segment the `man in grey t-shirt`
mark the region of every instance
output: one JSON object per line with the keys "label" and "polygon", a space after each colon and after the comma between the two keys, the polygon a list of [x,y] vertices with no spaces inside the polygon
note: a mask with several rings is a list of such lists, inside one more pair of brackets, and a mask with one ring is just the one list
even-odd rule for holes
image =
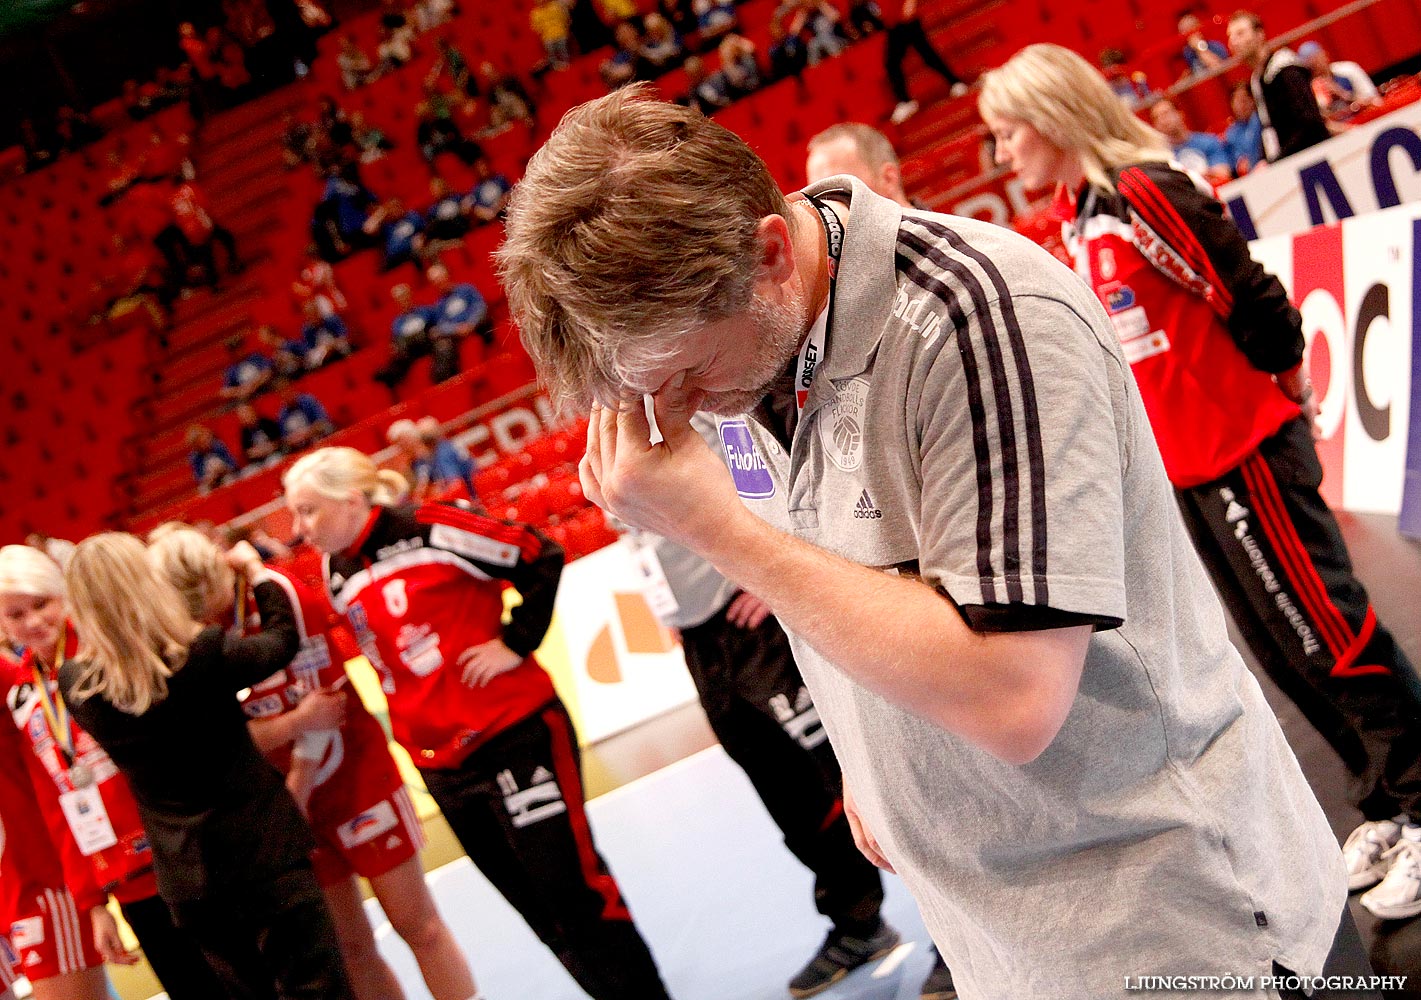
{"label": "man in grey t-shirt", "polygon": [[[1090,290],[1041,250],[1002,228],[900,208],[849,178],[828,178],[787,201],[751,150],[724,129],[631,90],[574,110],[532,161],[513,202],[501,261],[509,297],[538,370],[555,395],[593,405],[582,481],[589,496],[624,520],[677,540],[769,605],[782,622],[845,772],[845,802],[865,850],[905,878],[965,997],[1088,999],[1119,995],[1140,976],[1245,976],[1243,994],[1277,996],[1273,972],[1322,973],[1342,921],[1346,891],[1339,849],[1257,685],[1228,640],[1221,610],[1181,526],[1143,407],[1107,318]],[[719,414],[720,461],[688,423],[697,408]],[[652,396],[658,433],[652,438],[640,394]]]}

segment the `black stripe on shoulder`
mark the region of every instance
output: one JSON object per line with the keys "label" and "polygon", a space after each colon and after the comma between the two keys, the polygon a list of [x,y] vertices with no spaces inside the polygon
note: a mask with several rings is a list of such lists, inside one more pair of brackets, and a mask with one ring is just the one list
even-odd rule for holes
{"label": "black stripe on shoulder", "polygon": [[[1020,603],[1024,599],[1021,576],[1020,503],[1019,457],[1013,402],[1002,352],[1002,344],[987,296],[977,276],[967,264],[944,251],[935,241],[905,228],[900,230],[899,245],[907,248],[924,260],[952,275],[971,298],[981,331],[982,344],[987,360],[996,414],[998,447],[1001,457],[1004,498],[1002,517],[1003,552],[1003,575],[1006,582],[1008,603]],[[959,341],[968,339],[959,334]]]}
{"label": "black stripe on shoulder", "polygon": [[1006,282],[994,262],[945,225],[933,220],[912,219],[906,220],[947,241],[953,249],[975,261],[987,276],[997,293],[1003,322],[1013,352],[1025,427],[1033,545],[1031,570],[1037,605],[1049,603],[1048,578],[1048,546],[1044,452],[1040,429],[1040,415],[1034,383],[1023,335]]}
{"label": "black stripe on shoulder", "polygon": [[[992,560],[992,526],[993,494],[991,465],[992,457],[988,441],[987,422],[981,387],[981,375],[971,338],[960,334],[956,339],[964,371],[968,406],[971,422],[977,486],[976,565],[985,603],[996,603]],[[901,251],[896,254],[896,270],[915,286],[932,295],[945,305],[954,324],[959,331],[965,330],[967,321],[952,289]]]}

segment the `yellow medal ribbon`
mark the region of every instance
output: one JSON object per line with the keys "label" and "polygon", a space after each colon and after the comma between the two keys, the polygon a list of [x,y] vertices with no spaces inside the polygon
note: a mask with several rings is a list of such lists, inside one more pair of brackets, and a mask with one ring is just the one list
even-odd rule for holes
{"label": "yellow medal ribbon", "polygon": [[51,733],[59,746],[68,766],[72,767],[75,759],[74,743],[69,714],[57,684],[57,676],[65,661],[65,648],[67,640],[67,623],[61,630],[54,659],[55,691],[51,697],[48,684],[40,668],[38,657],[32,657],[32,668],[35,684],[40,697],[42,709]]}

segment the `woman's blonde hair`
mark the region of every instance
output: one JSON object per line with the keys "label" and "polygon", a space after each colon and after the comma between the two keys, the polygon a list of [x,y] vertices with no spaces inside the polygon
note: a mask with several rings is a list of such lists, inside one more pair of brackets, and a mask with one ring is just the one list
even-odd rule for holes
{"label": "woman's blonde hair", "polygon": [[283,476],[283,487],[288,492],[301,483],[307,485],[319,495],[333,499],[343,500],[357,494],[370,503],[389,506],[398,503],[402,494],[408,495],[408,485],[396,470],[381,469],[364,453],[349,447],[327,447],[308,453],[291,466]]}
{"label": "woman's blonde hair", "polygon": [[42,551],[27,545],[12,544],[0,548],[0,594],[11,594],[42,598],[47,597],[64,598],[65,591],[63,572],[57,563]]}
{"label": "woman's blonde hair", "polygon": [[1085,176],[1092,185],[1106,191],[1114,190],[1109,170],[1140,161],[1168,161],[1171,157],[1169,144],[1162,135],[1134,115],[1096,69],[1077,53],[1056,44],[1027,45],[1002,66],[983,75],[978,105],[981,116],[1013,119],[1028,123],[1050,143],[1079,157]]}
{"label": "woman's blonde hair", "polygon": [[177,590],[150,566],[143,543],[128,533],[110,532],[94,535],[78,545],[65,571],[71,613],[80,638],[78,657],[81,672],[73,693],[76,701],[99,696],[123,712],[139,716],[168,695],[168,679],[182,666],[198,629]]}
{"label": "woman's blonde hair", "polygon": [[228,564],[221,549],[206,536],[192,528],[183,527],[169,530],[150,542],[147,551],[148,561],[155,571],[175,588],[181,596],[191,618],[200,622],[206,619],[210,608],[218,601],[233,598],[236,582],[235,573]]}

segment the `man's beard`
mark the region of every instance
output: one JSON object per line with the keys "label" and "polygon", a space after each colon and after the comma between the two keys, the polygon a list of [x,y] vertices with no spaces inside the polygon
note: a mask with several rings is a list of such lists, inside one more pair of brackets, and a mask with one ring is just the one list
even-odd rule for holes
{"label": "man's beard", "polygon": [[797,289],[788,289],[780,301],[770,301],[755,295],[747,311],[748,321],[754,325],[754,342],[747,362],[744,381],[748,388],[706,394],[701,410],[724,416],[735,416],[749,412],[769,393],[781,387],[786,392],[792,391],[793,370],[790,365],[807,330],[803,294]]}

